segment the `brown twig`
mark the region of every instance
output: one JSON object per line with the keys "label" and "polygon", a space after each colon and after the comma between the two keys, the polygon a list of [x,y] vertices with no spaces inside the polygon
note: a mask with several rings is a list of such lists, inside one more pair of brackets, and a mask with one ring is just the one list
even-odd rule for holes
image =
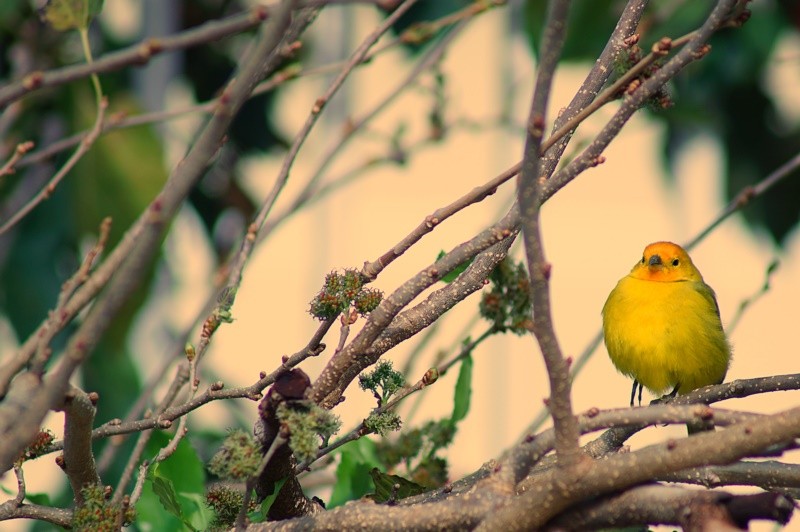
{"label": "brown twig", "polygon": [[20,98],[41,89],[55,87],[96,74],[115,71],[130,66],[146,64],[155,56],[161,53],[180,50],[211,42],[246,31],[259,25],[268,18],[268,10],[259,6],[249,11],[217,21],[211,21],[173,36],[153,38],[107,55],[92,62],[65,67],[47,72],[35,71],[28,74],[20,81],[7,85],[0,89],[0,109]]}
{"label": "brown twig", "polygon": [[11,156],[0,168],[0,177],[1,177],[15,173],[15,167],[22,157],[34,148],[34,143],[31,141],[27,141],[18,144]]}
{"label": "brown twig", "polygon": [[554,331],[551,311],[549,282],[551,266],[545,258],[541,234],[540,207],[542,202],[541,153],[547,107],[553,78],[565,37],[569,0],[556,0],[549,3],[541,47],[540,62],[528,122],[528,130],[522,164],[517,186],[517,200],[520,208],[527,264],[531,282],[530,287],[532,307],[532,331],[539,344],[547,369],[550,387],[549,407],[556,433],[556,449],[560,468],[573,468],[581,457],[578,446],[578,427],[572,412],[570,389],[569,367],[563,355]]}
{"label": "brown twig", "polygon": [[96,140],[101,132],[103,119],[108,102],[106,98],[102,98],[99,105],[95,122],[93,127],[82,140],[78,147],[70,157],[54,176],[50,179],[46,186],[42,189],[20,209],[6,220],[0,226],[0,235],[6,232],[23,218],[38,205],[51,196],[57,186],[82,157],[89,150]]}

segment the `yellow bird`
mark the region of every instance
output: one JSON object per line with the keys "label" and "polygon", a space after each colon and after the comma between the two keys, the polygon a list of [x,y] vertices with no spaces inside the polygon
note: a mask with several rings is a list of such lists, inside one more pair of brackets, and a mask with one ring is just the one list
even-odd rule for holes
{"label": "yellow bird", "polygon": [[671,389],[670,395],[683,394],[704,386],[721,383],[725,377],[731,357],[731,349],[724,332],[714,291],[708,286],[684,249],[672,242],[656,242],[647,246],[640,261],[636,263],[629,274],[621,279],[610,294],[602,310],[605,343],[612,362],[620,372],[634,379],[631,401],[633,407],[637,386],[641,405],[642,386],[658,395]]}

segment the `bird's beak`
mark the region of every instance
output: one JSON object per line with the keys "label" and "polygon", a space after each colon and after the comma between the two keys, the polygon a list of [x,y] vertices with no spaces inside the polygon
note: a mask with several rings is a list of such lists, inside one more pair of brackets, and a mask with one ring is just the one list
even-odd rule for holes
{"label": "bird's beak", "polygon": [[651,268],[660,266],[664,265],[663,264],[662,260],[659,254],[653,254],[649,259],[648,264]]}

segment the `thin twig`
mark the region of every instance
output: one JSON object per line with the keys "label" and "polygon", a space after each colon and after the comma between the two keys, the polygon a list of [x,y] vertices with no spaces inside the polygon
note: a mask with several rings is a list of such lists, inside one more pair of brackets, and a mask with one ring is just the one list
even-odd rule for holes
{"label": "thin twig", "polygon": [[20,209],[0,225],[0,235],[6,232],[23,218],[38,205],[51,196],[57,186],[95,142],[101,132],[103,119],[107,105],[107,99],[102,98],[98,108],[94,126],[84,138],[70,157],[54,176],[48,181],[47,185],[43,188]]}
{"label": "thin twig", "polygon": [[211,42],[240,33],[257,26],[267,19],[267,10],[259,5],[249,11],[216,21],[211,21],[173,36],[165,37],[153,37],[143,42],[107,55],[92,62],[62,68],[46,72],[37,71],[27,74],[22,80],[8,85],[0,89],[0,109],[23,96],[44,88],[55,87],[96,74],[115,71],[129,66],[145,64],[158,54],[171,51],[176,51]]}
{"label": "thin twig", "polygon": [[27,141],[18,144],[11,156],[0,168],[0,177],[1,177],[15,173],[15,167],[22,157],[34,148],[34,143],[31,141]]}

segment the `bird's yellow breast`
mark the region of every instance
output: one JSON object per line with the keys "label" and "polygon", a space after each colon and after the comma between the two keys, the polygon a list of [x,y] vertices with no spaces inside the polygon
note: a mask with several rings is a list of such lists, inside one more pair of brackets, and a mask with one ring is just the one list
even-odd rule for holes
{"label": "bird's yellow breast", "polygon": [[727,371],[730,357],[730,348],[722,328],[713,291],[702,281],[659,282],[640,279],[630,275],[621,279],[610,295],[603,309],[603,323],[605,339],[610,358],[619,371],[633,378],[655,393],[668,391],[679,385],[678,393],[684,393],[706,385],[721,383]]}

